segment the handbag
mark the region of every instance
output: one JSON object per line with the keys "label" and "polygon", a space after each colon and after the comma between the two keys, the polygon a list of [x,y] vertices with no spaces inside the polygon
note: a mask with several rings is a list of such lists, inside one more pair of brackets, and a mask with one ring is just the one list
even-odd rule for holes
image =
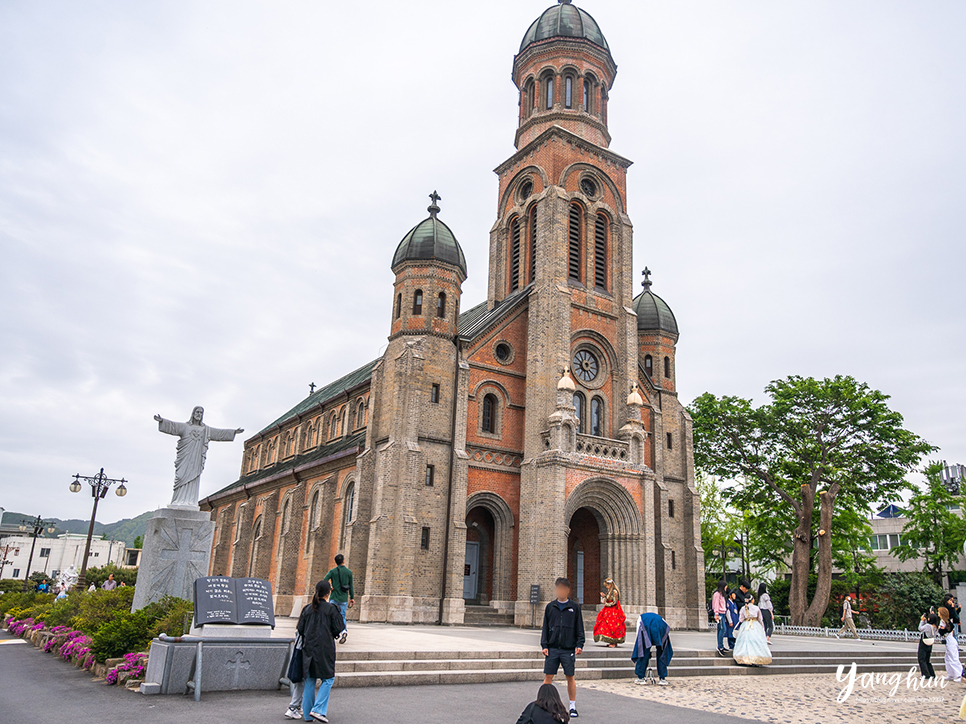
{"label": "handbag", "polygon": [[287,677],[292,684],[304,681],[303,658],[302,654],[303,642],[301,635],[297,633],[290,662],[288,668]]}

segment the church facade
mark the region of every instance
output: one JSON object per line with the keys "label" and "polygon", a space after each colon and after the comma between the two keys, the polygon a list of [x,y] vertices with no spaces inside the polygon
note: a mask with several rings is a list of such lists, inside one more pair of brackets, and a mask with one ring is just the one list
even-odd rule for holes
{"label": "church facade", "polygon": [[392,258],[395,286],[387,301],[388,344],[382,357],[314,392],[246,442],[240,479],[201,502],[216,522],[211,574],[267,578],[274,586],[279,614],[297,611],[340,552],[355,575],[357,601],[349,617],[371,622],[459,624],[483,611],[520,625],[531,623],[531,586],[539,585],[541,602],[551,599],[553,579],[566,574],[575,584],[574,596],[588,606],[597,604],[604,577],[616,579],[628,614],[658,611],[675,627],[705,628],[704,569],[690,420],[676,393],[677,322],[669,306],[651,290],[650,272],[645,271],[644,292],[634,297],[633,230],[626,205],[627,160],[609,149],[608,100],[617,69],[606,40],[591,15],[563,0],[532,23],[513,62],[513,80],[520,93],[516,153],[499,165],[498,214],[490,233],[488,299],[462,312],[461,289],[469,270],[455,233],[440,219],[439,197],[433,192],[428,216],[405,235]]}

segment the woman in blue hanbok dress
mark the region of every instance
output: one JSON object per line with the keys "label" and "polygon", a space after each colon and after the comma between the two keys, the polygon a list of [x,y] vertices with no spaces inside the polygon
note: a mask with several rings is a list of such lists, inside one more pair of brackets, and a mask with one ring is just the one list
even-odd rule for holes
{"label": "woman in blue hanbok dress", "polygon": [[772,657],[767,641],[760,610],[758,606],[754,605],[754,597],[750,593],[745,596],[745,602],[739,613],[739,622],[733,654],[734,661],[739,664],[757,666],[772,664]]}

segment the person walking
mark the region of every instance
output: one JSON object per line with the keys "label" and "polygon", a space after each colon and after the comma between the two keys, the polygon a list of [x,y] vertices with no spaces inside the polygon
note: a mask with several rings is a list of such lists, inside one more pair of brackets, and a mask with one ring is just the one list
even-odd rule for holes
{"label": "person walking", "polygon": [[343,618],[344,624],[343,630],[339,638],[339,643],[345,644],[347,640],[347,608],[354,606],[353,572],[344,565],[344,557],[341,553],[334,557],[336,565],[324,576],[323,580],[329,582],[332,588],[331,600],[338,608]]}
{"label": "person walking", "polygon": [[921,633],[918,647],[917,656],[921,676],[926,679],[935,679],[935,672],[931,662],[932,651],[938,631],[938,626],[939,618],[934,612],[927,615],[923,614],[918,628]]}
{"label": "person walking", "polygon": [[518,720],[517,724],[568,724],[570,716],[561,699],[556,687],[551,684],[542,684],[539,688],[536,700],[528,705]]}
{"label": "person walking", "polygon": [[[329,698],[335,675],[336,651],[335,641],[344,631],[344,621],[337,607],[329,602],[332,586],[324,580],[317,583],[312,602],[302,610],[296,629],[303,640],[302,656],[303,660],[304,690],[302,704],[303,720],[309,722],[314,720],[326,724]],[[316,681],[321,684],[316,695]]]}
{"label": "person walking", "polygon": [[290,702],[284,714],[285,718],[294,720],[303,718],[304,679],[303,658],[302,654],[303,642],[301,635],[296,632],[292,654],[287,673],[290,684]]}
{"label": "person walking", "polygon": [[597,617],[594,629],[594,642],[605,642],[609,647],[616,647],[625,641],[626,635],[626,617],[620,603],[620,592],[612,578],[607,578],[604,583],[606,591],[601,593],[601,602],[603,606]]}
{"label": "person walking", "polygon": [[760,610],[766,637],[766,641],[770,644],[770,638],[774,631],[774,608],[770,596],[767,592],[767,583],[761,582],[758,588],[758,607]]}
{"label": "person walking", "polygon": [[950,620],[953,626],[954,632],[957,636],[960,632],[960,617],[961,609],[957,602],[956,598],[951,594],[948,593],[944,595],[941,606],[946,608],[949,612]]}
{"label": "person walking", "polygon": [[847,595],[843,601],[842,606],[840,619],[843,623],[842,628],[834,635],[838,639],[847,632],[851,632],[856,640],[861,640],[858,634],[853,620],[852,601],[851,596]]}
{"label": "person walking", "polygon": [[638,624],[638,633],[631,659],[635,664],[635,673],[637,677],[636,684],[647,684],[647,670],[651,654],[651,648],[654,647],[660,686],[667,686],[668,666],[673,656],[673,649],[669,638],[670,628],[664,619],[656,613],[646,613],[641,615]]}
{"label": "person walking", "polygon": [[736,643],[735,634],[735,629],[738,624],[739,613],[737,602],[738,591],[729,591],[727,600],[726,621],[726,634],[729,644],[729,649],[733,651]]}
{"label": "person walking", "polygon": [[723,579],[718,582],[717,589],[712,596],[711,605],[716,625],[716,639],[717,643],[716,648],[719,655],[723,656],[727,656],[729,650],[724,647],[724,642],[727,631],[727,608],[728,586],[725,580]]}
{"label": "person walking", "polygon": [[944,661],[946,672],[945,679],[959,683],[962,679],[963,668],[960,659],[958,639],[949,609],[941,605],[938,609],[939,622],[938,629],[938,637],[943,640],[945,649]]}
{"label": "person walking", "polygon": [[579,715],[576,708],[576,682],[575,678],[576,656],[582,653],[585,642],[584,624],[579,603],[570,599],[571,583],[567,578],[561,577],[555,580],[555,591],[556,599],[548,604],[545,610],[541,636],[541,649],[545,658],[544,671],[545,676],[544,683],[551,684],[559,669],[563,668],[566,680],[569,699],[569,716],[576,719]]}
{"label": "person walking", "polygon": [[43,579],[41,583],[37,587],[37,592],[42,593],[49,593],[50,589],[47,579]]}
{"label": "person walking", "polygon": [[117,583],[114,578],[114,574],[109,574],[108,578],[102,584],[101,589],[107,591],[112,591],[116,589]]}

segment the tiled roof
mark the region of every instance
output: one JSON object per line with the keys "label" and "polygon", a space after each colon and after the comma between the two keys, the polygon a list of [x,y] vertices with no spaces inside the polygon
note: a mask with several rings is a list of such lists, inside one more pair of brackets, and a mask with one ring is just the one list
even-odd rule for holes
{"label": "tiled roof", "polygon": [[521,305],[529,296],[532,286],[528,286],[506,297],[491,310],[487,310],[485,302],[477,306],[460,316],[459,327],[459,337],[466,341],[471,341],[477,338],[499,320]]}
{"label": "tiled roof", "polygon": [[352,435],[344,437],[287,460],[281,463],[264,468],[242,477],[224,488],[214,493],[210,497],[218,496],[244,485],[256,482],[265,478],[299,468],[311,463],[322,460],[336,454],[364,446],[366,434],[364,430]]}
{"label": "tiled roof", "polygon": [[306,412],[314,407],[318,407],[367,381],[371,378],[373,368],[379,360],[374,360],[360,368],[317,390],[287,412],[260,431],[260,435]]}

